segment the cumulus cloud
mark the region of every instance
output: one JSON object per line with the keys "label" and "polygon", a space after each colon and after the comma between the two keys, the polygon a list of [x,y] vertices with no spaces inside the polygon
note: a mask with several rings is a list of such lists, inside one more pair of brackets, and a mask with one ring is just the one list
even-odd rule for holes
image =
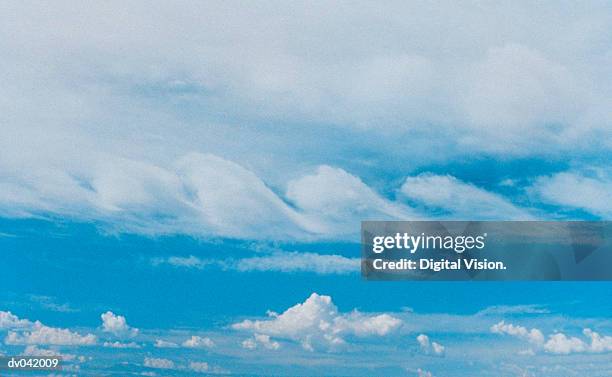
{"label": "cumulus cloud", "polygon": [[593,169],[589,172],[583,172],[571,171],[558,173],[553,175],[539,178],[530,189],[539,198],[545,202],[563,207],[581,209],[606,219],[612,218],[612,175],[609,171],[602,169]]}
{"label": "cumulus cloud", "polygon": [[271,339],[270,335],[260,334],[255,333],[252,338],[248,338],[241,342],[241,346],[246,349],[253,350],[260,346],[266,349],[273,350],[278,350],[280,347],[280,343]]}
{"label": "cumulus cloud", "polygon": [[[317,347],[334,347],[345,343],[344,336],[351,335],[363,337],[372,336],[384,336],[396,329],[402,324],[401,320],[388,314],[366,314],[356,311],[348,313],[340,313],[329,296],[320,295],[313,293],[305,302],[297,304],[280,314],[270,313],[270,319],[262,320],[246,320],[232,325],[232,329],[249,331],[254,333],[294,340],[300,343],[304,349],[311,350]],[[254,345],[250,341],[249,346]]]}
{"label": "cumulus cloud", "polygon": [[139,330],[135,328],[128,326],[127,322],[124,316],[116,315],[110,311],[101,314],[102,324],[102,330],[105,332],[109,332],[116,336],[124,337],[134,337],[138,334]]}
{"label": "cumulus cloud", "polygon": [[612,351],[612,336],[602,336],[588,328],[583,329],[583,335],[588,339],[585,340],[558,332],[549,335],[547,339],[539,329],[533,329],[529,330],[525,327],[512,325],[502,321],[490,327],[490,329],[493,333],[510,335],[527,341],[537,349],[553,354],[594,353],[603,353]]}
{"label": "cumulus cloud", "polygon": [[421,203],[426,206],[443,210],[445,219],[449,216],[456,219],[506,220],[528,220],[534,218],[528,211],[517,206],[502,196],[477,187],[472,184],[464,182],[450,175],[437,175],[429,173],[424,173],[417,176],[407,178],[400,189],[400,193],[411,200]]}
{"label": "cumulus cloud", "polygon": [[97,341],[97,337],[92,334],[81,335],[68,329],[50,327],[46,326],[39,322],[36,322],[31,329],[19,332],[9,331],[5,339],[5,344],[16,345],[58,345],[83,346],[94,345]]}
{"label": "cumulus cloud", "polygon": [[22,328],[31,326],[33,323],[26,319],[21,319],[9,311],[0,311],[0,329],[7,329]]}
{"label": "cumulus cloud", "polygon": [[438,343],[430,340],[428,336],[424,334],[419,334],[416,339],[419,344],[421,349],[424,353],[439,356],[444,355],[445,347]]}
{"label": "cumulus cloud", "polygon": [[40,357],[38,356],[47,357],[61,357],[64,362],[69,361],[67,362],[74,361],[83,362],[87,360],[87,357],[83,356],[79,356],[72,354],[67,353],[63,353],[53,349],[46,349],[40,348],[35,345],[28,345],[23,351],[20,355],[27,356],[31,356]]}
{"label": "cumulus cloud", "polygon": [[433,377],[432,373],[430,371],[424,370],[420,368],[418,369],[417,370],[417,377]]}
{"label": "cumulus cloud", "polygon": [[144,360],[143,365],[146,367],[158,369],[174,369],[175,367],[175,363],[171,360],[163,358],[162,358],[145,357]]}
{"label": "cumulus cloud", "polygon": [[517,326],[509,323],[505,323],[505,321],[500,321],[499,323],[495,324],[490,328],[491,332],[498,334],[505,334],[513,336],[524,339],[533,344],[538,345],[544,343],[544,336],[542,332],[538,329],[533,329],[529,330],[522,326]]}
{"label": "cumulus cloud", "polygon": [[214,341],[208,337],[206,337],[194,336],[196,335],[192,336],[181,344],[183,347],[190,348],[213,348],[215,345]]}
{"label": "cumulus cloud", "polygon": [[205,373],[209,371],[210,367],[208,363],[206,362],[197,362],[191,361],[189,364],[189,369],[197,373]]}

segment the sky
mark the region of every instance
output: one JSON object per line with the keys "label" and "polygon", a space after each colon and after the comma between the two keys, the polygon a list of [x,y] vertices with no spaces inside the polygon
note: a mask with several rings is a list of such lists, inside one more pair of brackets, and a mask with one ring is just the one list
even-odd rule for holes
{"label": "sky", "polygon": [[42,4],[28,1],[0,3],[0,252],[0,354],[63,354],[68,363],[61,375],[156,376],[223,374],[258,376],[604,376],[612,373],[612,287],[611,283],[473,282],[366,282],[359,275],[359,225],[362,220],[612,220],[612,8],[608,2],[356,2],[259,2],[249,8],[238,2],[118,2]]}

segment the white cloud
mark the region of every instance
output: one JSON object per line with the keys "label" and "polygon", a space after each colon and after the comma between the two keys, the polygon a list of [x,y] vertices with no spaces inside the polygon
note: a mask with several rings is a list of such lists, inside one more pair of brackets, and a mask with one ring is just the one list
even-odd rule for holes
{"label": "white cloud", "polygon": [[330,254],[321,254],[305,252],[287,252],[277,251],[268,255],[249,257],[237,259],[211,260],[206,260],[193,256],[187,258],[181,257],[153,258],[151,262],[154,266],[166,264],[176,267],[187,268],[201,269],[205,266],[216,266],[224,270],[249,271],[275,271],[288,273],[295,272],[313,272],[319,274],[340,274],[355,273],[360,271],[360,258],[348,258],[340,255]]}
{"label": "white cloud", "polygon": [[319,166],[314,174],[304,176],[289,182],[287,190],[287,198],[306,214],[320,219],[324,225],[325,232],[331,234],[350,234],[355,232],[355,224],[358,219],[371,218],[392,220],[405,219],[417,216],[411,209],[400,204],[386,200],[369,187],[359,178],[341,169],[328,166]]}
{"label": "white cloud", "polygon": [[21,319],[9,311],[0,311],[0,329],[7,329],[22,328],[31,326],[33,324],[29,320]]}
{"label": "white cloud", "polygon": [[208,363],[206,362],[195,362],[193,361],[189,363],[189,369],[195,372],[200,373],[205,373],[209,371],[210,367]]}
{"label": "white cloud", "polygon": [[82,356],[77,357],[75,354],[62,353],[56,350],[50,349],[44,349],[40,348],[35,345],[28,345],[20,355],[27,356],[32,356],[55,357],[61,357],[63,361],[72,361],[76,360],[82,362],[86,360],[86,357]]}
{"label": "white cloud", "polygon": [[202,269],[211,262],[203,260],[195,256],[191,255],[189,257],[185,257],[173,256],[166,258],[155,258],[151,260],[152,264],[156,266],[162,264],[168,264],[176,267],[193,268],[198,269]]}
{"label": "white cloud", "polygon": [[445,347],[440,344],[436,342],[430,341],[429,337],[424,334],[419,334],[416,339],[420,346],[421,350],[427,354],[432,354],[438,356],[444,355],[445,351]]}
{"label": "white cloud", "polygon": [[390,333],[401,325],[402,321],[388,314],[366,314],[355,311],[348,313],[340,313],[329,296],[319,295],[314,293],[303,303],[297,304],[280,314],[271,313],[271,318],[267,320],[248,320],[232,325],[233,329],[250,331],[257,334],[261,334],[289,339],[300,342],[303,347],[310,350],[320,346],[331,347],[343,344],[345,335],[368,336],[384,336]]}
{"label": "white cloud", "polygon": [[518,207],[502,196],[477,187],[469,183],[463,182],[452,176],[446,175],[437,175],[425,173],[414,177],[407,177],[399,192],[410,199],[421,203],[429,207],[439,208],[447,212],[443,216],[448,219],[449,213],[452,218],[459,219],[506,220],[528,220],[533,218],[527,210]]}
{"label": "white cloud", "polygon": [[30,330],[19,332],[9,331],[5,339],[5,344],[16,345],[64,345],[81,346],[94,345],[97,341],[97,337],[92,334],[81,335],[68,329],[55,328],[46,326],[37,321]]}
{"label": "white cloud", "polygon": [[471,125],[489,136],[482,147],[510,151],[514,148],[524,148],[528,145],[541,144],[548,138],[556,137],[550,128],[553,124],[557,132],[561,132],[575,123],[580,115],[586,112],[587,90],[577,78],[578,72],[573,73],[563,65],[548,59],[540,51],[520,44],[511,43],[498,47],[489,48],[484,61],[474,66],[472,73],[472,82],[463,101],[465,111]]}
{"label": "white cloud", "polygon": [[339,255],[328,255],[304,252],[278,252],[271,255],[246,258],[236,260],[235,269],[239,271],[269,271],[292,272],[314,272],[318,274],[342,274],[359,272],[360,268],[360,259],[356,258],[349,258]]}
{"label": "white cloud", "polygon": [[160,369],[174,369],[175,365],[173,361],[168,359],[162,358],[145,357],[144,360],[144,366],[146,367]]}
{"label": "white cloud", "polygon": [[281,346],[279,342],[272,340],[269,335],[255,333],[252,338],[248,338],[241,342],[242,347],[246,349],[253,350],[260,346],[264,347],[265,349],[272,350],[278,350]]}
{"label": "white cloud", "polygon": [[488,307],[476,313],[476,315],[503,315],[510,314],[508,315],[517,314],[515,315],[524,314],[546,314],[551,312],[548,309],[540,305],[535,305],[532,304],[528,305],[497,305]]}
{"label": "white cloud", "polygon": [[177,348],[180,346],[179,345],[173,342],[157,339],[154,344],[154,347],[159,348]]}
{"label": "white cloud", "polygon": [[212,348],[216,345],[215,344],[213,340],[207,337],[193,336],[192,335],[189,339],[185,340],[182,344],[183,347],[190,348]]}
{"label": "white cloud", "polygon": [[569,337],[562,333],[556,333],[551,335],[544,345],[545,351],[556,354],[565,354],[585,352],[586,348],[586,344],[582,340],[575,337]]}
{"label": "white cloud", "polygon": [[533,185],[530,190],[545,202],[565,207],[582,209],[586,211],[602,217],[605,219],[612,217],[612,176],[608,171],[601,169],[596,169],[588,175],[579,172],[571,171],[558,173],[548,177],[540,177]]}
{"label": "white cloud", "polygon": [[108,332],[121,337],[125,336],[129,337],[133,337],[137,335],[139,331],[138,329],[128,326],[127,322],[124,316],[116,315],[110,311],[101,314],[102,324],[102,329],[104,332]]}
{"label": "white cloud", "polygon": [[[467,12],[463,4],[406,4],[386,8],[375,5],[348,8],[341,4],[263,5],[254,10],[225,2],[216,4],[192,3],[178,9],[162,4],[157,12],[147,12],[147,3],[77,6],[70,2],[57,2],[54,7],[6,6],[0,25],[11,40],[2,45],[0,112],[5,115],[0,126],[0,214],[12,216],[50,215],[97,221],[117,230],[147,233],[178,233],[234,237],[286,238],[343,234],[354,231],[353,223],[364,215],[398,219],[415,213],[385,198],[369,188],[358,178],[335,168],[322,169],[307,179],[297,173],[309,166],[334,163],[364,178],[465,157],[477,157],[484,151],[505,157],[512,153],[579,159],[585,152],[595,155],[609,150],[610,142],[606,135],[612,122],[610,56],[603,41],[609,33],[609,4],[570,6],[543,3],[535,9],[523,3],[479,6]],[[280,195],[288,177],[295,178],[286,198]],[[125,21],[120,26],[107,21],[119,13]],[[285,199],[304,206],[291,207]]]}
{"label": "white cloud", "polygon": [[142,347],[138,344],[134,342],[125,343],[117,341],[113,342],[105,342],[104,341],[103,346],[109,348],[128,349],[132,349],[140,348]]}
{"label": "white cloud", "polygon": [[612,351],[612,336],[603,336],[587,328],[583,330],[583,334],[590,339],[590,350],[597,353],[602,352],[608,352]]}
{"label": "white cloud", "polygon": [[509,323],[505,323],[504,321],[500,321],[500,322],[490,327],[491,332],[499,334],[505,334],[517,337],[524,339],[533,344],[539,345],[544,342],[544,336],[542,332],[538,329],[533,329],[529,330],[526,328],[521,326],[517,326]]}
{"label": "white cloud", "polygon": [[548,353],[557,354],[587,353],[604,353],[612,351],[612,336],[603,336],[587,328],[583,330],[583,334],[587,338],[586,342],[580,338],[569,336],[561,332],[557,332],[549,335],[547,340],[539,329],[534,329],[528,330],[525,327],[508,324],[502,321],[490,327],[490,329],[493,333],[506,334],[522,339],[526,340],[538,349]]}
{"label": "white cloud", "polygon": [[432,373],[430,371],[424,370],[419,368],[418,370],[417,368],[417,376],[420,377],[433,377]]}
{"label": "white cloud", "polygon": [[253,338],[248,338],[241,342],[241,346],[246,349],[252,350],[257,348],[257,343],[255,339]]}

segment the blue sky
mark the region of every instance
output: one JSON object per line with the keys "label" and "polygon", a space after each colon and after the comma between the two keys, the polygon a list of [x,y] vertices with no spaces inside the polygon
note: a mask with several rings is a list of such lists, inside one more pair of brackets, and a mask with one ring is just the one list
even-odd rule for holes
{"label": "blue sky", "polygon": [[83,5],[60,1],[52,7],[26,2],[0,4],[0,247],[5,262],[0,267],[0,354],[65,354],[70,360],[66,375],[169,375],[218,374],[255,375],[422,376],[602,376],[610,374],[612,290],[609,283],[456,283],[364,282],[359,275],[359,225],[361,220],[446,219],[465,220],[610,220],[612,216],[612,48],[612,10],[607,2],[474,3],[470,2],[306,3],[261,2],[254,8],[231,2],[155,4],[111,2]]}

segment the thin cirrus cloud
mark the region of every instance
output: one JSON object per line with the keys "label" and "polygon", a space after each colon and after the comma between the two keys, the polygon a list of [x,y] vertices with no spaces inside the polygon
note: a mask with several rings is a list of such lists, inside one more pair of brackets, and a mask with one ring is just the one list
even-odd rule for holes
{"label": "thin cirrus cloud", "polygon": [[292,273],[295,272],[311,272],[322,275],[333,274],[343,274],[356,273],[360,271],[360,258],[349,258],[344,256],[332,254],[321,254],[306,252],[275,252],[269,255],[258,256],[236,259],[226,259],[222,260],[202,259],[192,255],[185,257],[174,256],[162,258],[157,257],[151,260],[151,264],[154,266],[166,265],[178,268],[201,269],[208,267],[213,267],[225,270],[232,270],[244,272],[257,271],[266,271]]}

